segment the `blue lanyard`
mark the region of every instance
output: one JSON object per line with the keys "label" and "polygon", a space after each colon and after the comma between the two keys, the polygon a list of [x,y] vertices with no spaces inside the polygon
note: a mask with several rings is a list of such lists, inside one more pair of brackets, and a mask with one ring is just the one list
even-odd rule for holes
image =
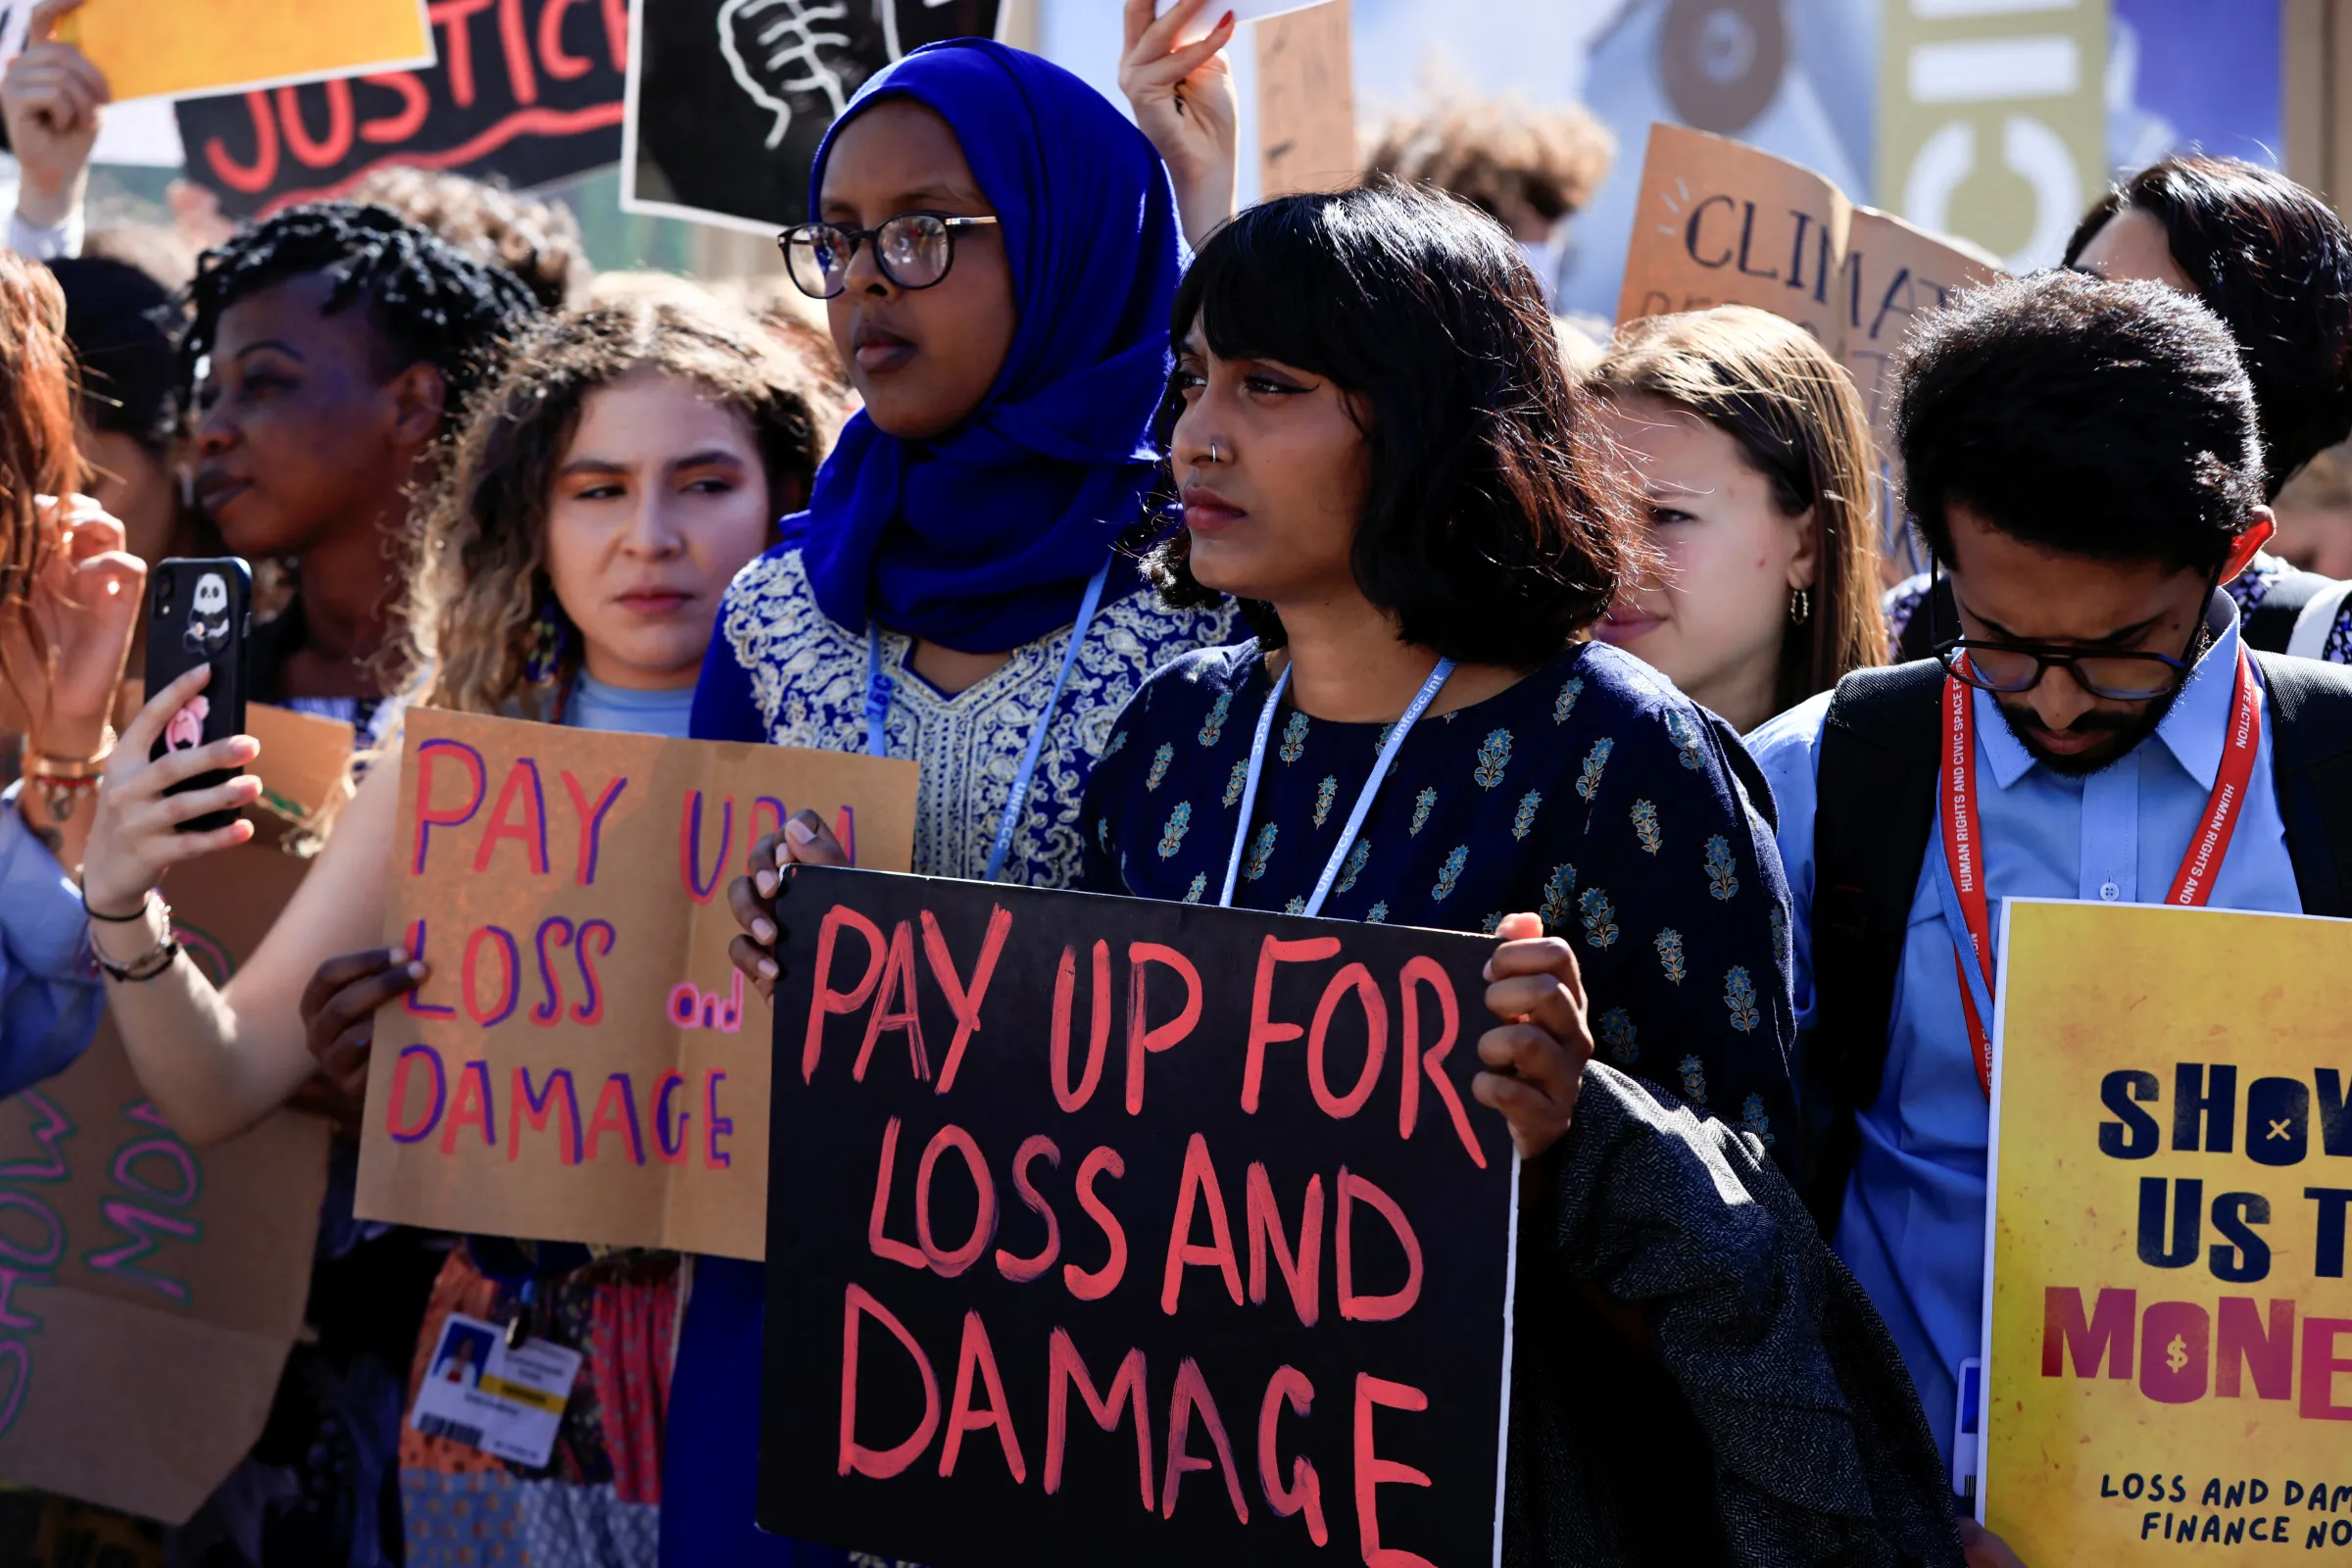
{"label": "blue lanyard", "polygon": [[[1391,728],[1371,773],[1357,797],[1337,843],[1301,912],[1309,916],[1318,915],[1412,726],[1422,716],[1455,667],[1454,660],[1442,659],[1422,685],[1404,713]],[[1219,905],[1231,907],[1249,835],[1273,720],[1292,673],[1287,664],[1261,710],[1253,735],[1240,813]]]}
{"label": "blue lanyard", "polygon": [[[1024,810],[1044,742],[1106,585],[1111,563],[1106,562],[1090,579],[1052,691],[1027,743],[985,868],[985,881],[1000,879]],[[880,630],[868,617],[868,677],[864,705],[867,754],[876,757],[888,757],[885,727],[893,691],[892,682],[882,673]]]}

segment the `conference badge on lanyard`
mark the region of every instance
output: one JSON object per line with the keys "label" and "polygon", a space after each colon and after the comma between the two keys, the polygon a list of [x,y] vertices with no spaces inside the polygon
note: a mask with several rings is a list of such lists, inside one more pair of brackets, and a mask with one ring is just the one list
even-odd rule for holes
{"label": "conference badge on lanyard", "polygon": [[[1991,1044],[1987,1020],[1976,998],[1993,996],[1995,972],[1981,826],[1975,808],[1977,755],[1974,738],[1973,689],[1955,677],[1946,677],[1940,796],[1942,840],[1949,890],[1956,894],[1967,943],[1955,942],[1955,963],[1980,1083],[1989,1098]],[[2252,679],[2252,659],[2240,644],[2229,730],[2215,784],[2166,901],[2172,906],[2200,907],[2208,902],[2249,789],[2262,730],[2261,701]]]}

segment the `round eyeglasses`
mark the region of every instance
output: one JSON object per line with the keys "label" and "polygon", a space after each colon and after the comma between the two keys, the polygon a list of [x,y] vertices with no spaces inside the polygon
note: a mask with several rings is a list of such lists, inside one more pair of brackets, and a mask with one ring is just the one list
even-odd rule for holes
{"label": "round eyeglasses", "polygon": [[2062,666],[2086,693],[2108,701],[2140,702],[2165,697],[2180,685],[2194,666],[2162,654],[2083,652],[2056,647],[2009,644],[1960,638],[1937,644],[1933,653],[1948,673],[1966,684],[1993,694],[2014,695],[2034,689],[2051,666]]}
{"label": "round eyeglasses", "polygon": [[930,213],[899,214],[868,229],[819,221],[798,225],[779,234],[777,241],[795,285],[811,298],[830,299],[844,292],[850,268],[860,244],[872,242],[877,269],[892,285],[910,290],[932,287],[944,279],[954,261],[954,237],[957,231],[999,224],[998,217],[956,217]]}
{"label": "round eyeglasses", "polygon": [[[1933,655],[1950,675],[1968,685],[1997,695],[2014,695],[2034,690],[2052,666],[2062,666],[2083,691],[2099,699],[2121,702],[2145,702],[2168,696],[2182,684],[2195,667],[2190,661],[2153,652],[2087,650],[2061,645],[1938,636],[1940,566],[1932,567],[1929,592],[1920,609],[1928,614]],[[2201,623],[2186,652],[2193,653],[2203,629]]]}

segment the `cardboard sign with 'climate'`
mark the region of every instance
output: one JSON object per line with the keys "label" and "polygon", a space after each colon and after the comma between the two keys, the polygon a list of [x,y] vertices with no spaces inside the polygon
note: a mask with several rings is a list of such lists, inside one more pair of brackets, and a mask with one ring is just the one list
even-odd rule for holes
{"label": "cardboard sign with 'climate'", "polygon": [[1678,125],[1659,123],[1650,128],[1618,313],[1619,321],[1734,303],[1759,308],[1804,326],[1852,375],[1883,450],[1886,439],[1886,370],[1912,320],[1944,305],[1956,290],[2002,275],[1996,261],[1965,241],[1930,234],[1892,216],[1853,203],[1831,182],[1810,170],[1744,144]]}
{"label": "cardboard sign with 'climate'", "polygon": [[1471,1098],[1491,938],[954,881],[802,868],[782,899],[784,979],[777,989],[760,1523],[777,1533],[922,1562],[1010,1566],[1052,1561],[1462,1564],[1498,1561],[1499,1462],[1506,1424],[1516,1162],[1503,1119]]}

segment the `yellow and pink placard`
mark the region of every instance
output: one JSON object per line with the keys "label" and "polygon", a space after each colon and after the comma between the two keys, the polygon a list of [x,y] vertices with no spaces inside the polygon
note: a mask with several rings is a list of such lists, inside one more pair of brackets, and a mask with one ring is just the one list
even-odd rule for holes
{"label": "yellow and pink placard", "polygon": [[2352,1562],[2352,1282],[2346,1279],[2347,1217],[2352,1205],[2352,921],[2149,906],[2012,901],[2005,908],[1996,1072],[1981,1504],[1984,1521],[2030,1564]]}

